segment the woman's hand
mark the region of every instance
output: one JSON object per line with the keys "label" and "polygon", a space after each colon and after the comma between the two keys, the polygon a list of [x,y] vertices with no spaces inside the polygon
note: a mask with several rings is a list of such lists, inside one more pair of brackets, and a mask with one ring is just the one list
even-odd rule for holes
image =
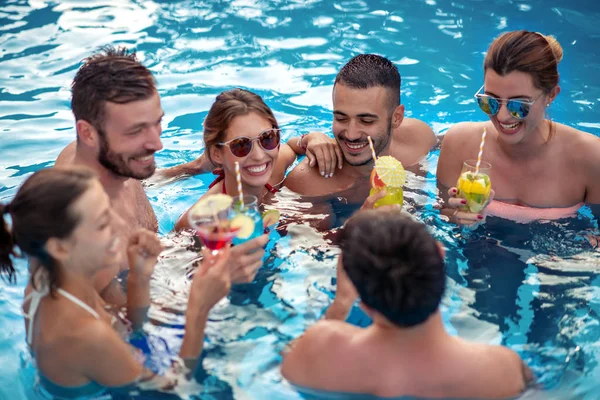
{"label": "woman's hand", "polygon": [[323,133],[319,132],[311,132],[301,139],[305,141],[306,155],[309,161],[310,167],[318,166],[321,175],[326,178],[332,177],[337,166],[340,170],[343,165],[343,156],[340,148],[336,140],[331,138]]}
{"label": "woman's hand", "polygon": [[495,194],[494,190],[492,190],[484,208],[478,213],[474,213],[466,209],[467,201],[465,199],[458,197],[458,190],[455,186],[448,190],[448,195],[449,197],[441,213],[449,217],[451,221],[459,225],[472,226],[485,222],[486,212],[485,214],[485,209],[489,203],[493,200]]}
{"label": "woman's hand", "polygon": [[129,236],[127,250],[130,269],[130,275],[140,278],[150,279],[159,255],[162,250],[162,246],[158,238],[155,233],[145,229],[139,229]]}

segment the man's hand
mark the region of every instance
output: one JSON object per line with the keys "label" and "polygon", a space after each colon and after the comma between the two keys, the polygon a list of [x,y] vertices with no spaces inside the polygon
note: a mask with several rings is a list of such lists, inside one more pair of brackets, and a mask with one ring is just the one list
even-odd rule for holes
{"label": "man's hand", "polygon": [[144,229],[139,229],[130,236],[127,251],[131,275],[140,278],[149,279],[152,274],[159,255],[162,250],[162,247],[160,241],[154,232]]}
{"label": "man's hand", "polygon": [[342,256],[340,255],[338,259],[338,262],[336,274],[336,279],[337,283],[336,294],[333,302],[327,310],[325,314],[325,318],[328,319],[346,320],[352,306],[358,297],[358,293],[344,270],[342,262]]}
{"label": "man's hand", "polygon": [[[381,190],[369,196],[365,201],[361,207],[361,210],[367,210],[375,208],[375,203],[387,195],[387,193],[385,190]],[[401,205],[395,204],[386,205],[376,208],[379,210],[401,210]]]}
{"label": "man's hand", "polygon": [[340,170],[343,165],[343,155],[336,140],[320,132],[312,132],[304,137],[306,149],[306,157],[308,158],[310,167],[318,166],[321,175],[326,178],[332,177],[337,166]]}

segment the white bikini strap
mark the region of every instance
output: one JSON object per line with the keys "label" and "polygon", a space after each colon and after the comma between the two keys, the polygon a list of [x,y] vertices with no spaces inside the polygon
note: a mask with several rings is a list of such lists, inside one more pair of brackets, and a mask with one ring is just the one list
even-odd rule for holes
{"label": "white bikini strap", "polygon": [[28,313],[23,312],[24,317],[29,320],[28,322],[27,343],[31,346],[33,334],[33,324],[36,313],[40,302],[43,297],[48,294],[48,290],[46,288],[41,290],[33,290],[26,296],[24,300],[25,305],[27,301],[31,300]]}
{"label": "white bikini strap", "polygon": [[93,309],[88,305],[78,298],[74,296],[68,292],[60,288],[56,290],[59,293],[64,297],[79,306],[83,309],[87,311],[91,314],[97,319],[100,319],[100,315]]}

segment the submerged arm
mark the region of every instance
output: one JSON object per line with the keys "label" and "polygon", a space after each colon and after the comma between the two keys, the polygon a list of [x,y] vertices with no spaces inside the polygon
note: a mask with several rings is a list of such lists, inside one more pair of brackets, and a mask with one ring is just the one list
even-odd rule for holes
{"label": "submerged arm", "polygon": [[206,155],[206,153],[204,153],[195,160],[182,164],[167,168],[157,170],[155,173],[147,182],[149,184],[165,183],[171,180],[194,175],[211,172],[215,169],[214,165]]}

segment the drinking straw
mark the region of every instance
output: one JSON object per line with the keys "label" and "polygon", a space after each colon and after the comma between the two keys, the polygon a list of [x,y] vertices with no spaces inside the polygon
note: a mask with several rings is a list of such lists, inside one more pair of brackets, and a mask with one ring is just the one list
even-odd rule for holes
{"label": "drinking straw", "polygon": [[242,185],[240,169],[239,162],[236,161],[235,164],[236,176],[238,189],[238,193],[241,205],[241,208],[244,208]]}
{"label": "drinking straw", "polygon": [[476,166],[475,174],[478,174],[481,162],[483,151],[484,146],[486,137],[486,128],[484,127],[481,140],[479,153],[478,156]]}
{"label": "drinking straw", "polygon": [[372,154],[373,160],[376,161],[377,159],[377,158],[374,147],[372,140],[370,136],[368,136],[368,140],[369,144]]}

